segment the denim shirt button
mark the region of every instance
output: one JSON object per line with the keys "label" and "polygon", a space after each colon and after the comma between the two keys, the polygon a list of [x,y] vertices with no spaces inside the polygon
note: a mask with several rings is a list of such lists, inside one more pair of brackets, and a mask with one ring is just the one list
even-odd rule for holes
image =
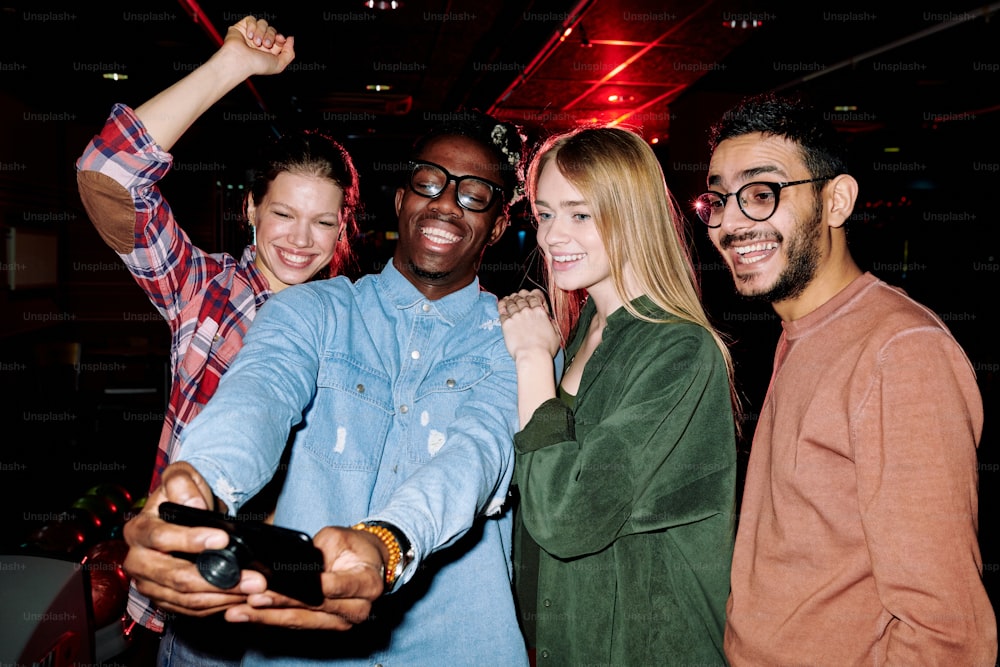
{"label": "denim shirt button", "polygon": [[424,303],[421,308],[422,308],[423,312],[428,312],[431,310],[431,306],[429,304],[425,303]]}
{"label": "denim shirt button", "polygon": [[358,393],[364,393],[365,391],[365,387],[364,385],[359,383],[356,388]]}
{"label": "denim shirt button", "polygon": [[415,360],[420,358],[420,352],[417,350],[413,350],[410,354],[411,358]]}
{"label": "denim shirt button", "polygon": [[405,404],[400,406],[400,412],[404,414],[408,413],[409,407]]}
{"label": "denim shirt button", "polygon": [[450,388],[454,388],[456,383],[454,379],[449,378],[446,382],[446,386]]}

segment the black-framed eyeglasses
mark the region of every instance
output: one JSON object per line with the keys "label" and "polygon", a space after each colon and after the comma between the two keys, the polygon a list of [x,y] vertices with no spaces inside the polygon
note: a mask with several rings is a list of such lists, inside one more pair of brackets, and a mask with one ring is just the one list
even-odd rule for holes
{"label": "black-framed eyeglasses", "polygon": [[780,193],[783,188],[804,184],[830,180],[833,176],[787,182],[767,182],[763,181],[747,183],[735,192],[725,194],[714,191],[708,191],[698,196],[693,203],[699,219],[712,229],[721,226],[721,217],[729,196],[736,195],[737,204],[744,215],[752,221],[764,221],[770,218],[776,211],[779,203]]}
{"label": "black-framed eyeglasses", "polygon": [[439,165],[425,161],[410,161],[409,187],[412,192],[420,196],[433,199],[439,196],[447,187],[449,182],[454,181],[456,185],[455,194],[458,205],[467,210],[474,212],[481,212],[490,208],[503,188],[499,185],[475,176],[466,176],[456,177]]}

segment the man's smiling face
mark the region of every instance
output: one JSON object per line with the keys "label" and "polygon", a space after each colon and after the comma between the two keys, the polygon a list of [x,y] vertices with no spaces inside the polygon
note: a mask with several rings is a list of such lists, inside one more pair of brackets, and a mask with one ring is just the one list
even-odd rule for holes
{"label": "man's smiling face", "polygon": [[[506,218],[502,210],[501,197],[486,211],[474,212],[462,208],[456,201],[455,182],[449,182],[444,190],[434,198],[421,197],[405,186],[397,190],[395,202],[399,223],[399,238],[392,263],[430,299],[441,298],[468,285],[474,280],[485,246],[497,240],[505,228]],[[492,151],[471,138],[460,136],[441,136],[430,141],[415,159],[428,161],[441,166],[454,176],[475,176],[494,183],[499,183],[500,167]]]}
{"label": "man's smiling face", "polygon": [[[765,221],[754,221],[744,215],[733,197],[729,198],[722,213],[722,225],[709,229],[709,237],[732,271],[737,291],[743,296],[772,303],[795,299],[803,293],[815,277],[823,255],[821,244],[823,226],[821,201],[810,184],[781,190],[777,210]],[[722,141],[713,153],[709,170],[708,184],[710,189],[724,194],[736,191],[745,184],[754,181],[788,182],[811,178],[796,144],[780,137],[752,133]]]}

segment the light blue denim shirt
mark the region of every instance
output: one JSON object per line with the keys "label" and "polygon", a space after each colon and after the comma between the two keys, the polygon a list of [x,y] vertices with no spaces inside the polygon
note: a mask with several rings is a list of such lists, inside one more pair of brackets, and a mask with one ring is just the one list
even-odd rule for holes
{"label": "light blue denim shirt", "polygon": [[234,513],[276,474],[290,431],[294,436],[285,482],[278,503],[274,524],[314,534],[326,525],[351,525],[366,518],[388,521],[398,526],[411,541],[417,558],[404,570],[394,593],[377,601],[372,619],[345,633],[322,633],[261,629],[261,640],[270,646],[250,652],[244,664],[290,665],[313,664],[406,666],[421,665],[527,665],[527,656],[515,615],[511,583],[511,511],[504,505],[513,465],[513,435],[517,428],[516,372],[502,337],[495,296],[481,290],[478,281],[439,300],[428,300],[389,263],[382,273],[351,282],[342,277],[289,287],[272,297],[259,312],[236,359],[222,379],[218,391],[184,432],[179,460],[191,462]]}

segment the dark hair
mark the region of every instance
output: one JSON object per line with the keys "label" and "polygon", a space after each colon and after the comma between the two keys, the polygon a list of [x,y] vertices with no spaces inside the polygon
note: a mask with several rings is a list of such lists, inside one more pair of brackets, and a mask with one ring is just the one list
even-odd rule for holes
{"label": "dark hair", "polygon": [[491,151],[498,161],[501,180],[504,187],[504,209],[508,207],[520,198],[524,192],[525,139],[521,133],[521,129],[515,124],[501,121],[485,113],[475,110],[446,114],[444,119],[416,140],[412,149],[412,157],[418,156],[430,142],[440,137],[455,136],[467,137],[480,143]]}
{"label": "dark hair", "polygon": [[744,98],[722,116],[709,130],[709,147],[713,152],[722,141],[757,132],[786,139],[800,146],[804,163],[812,176],[817,178],[848,173],[846,145],[834,125],[810,103],[800,96],[780,96],[773,93],[763,93]]}
{"label": "dark hair", "polygon": [[249,190],[255,202],[263,201],[271,183],[279,174],[287,172],[329,179],[343,190],[342,219],[345,225],[342,240],[338,242],[328,272],[322,272],[318,277],[338,274],[353,257],[352,241],[357,233],[356,213],[360,205],[359,176],[351,157],[343,145],[320,130],[301,130],[282,135],[265,146],[258,161]]}

